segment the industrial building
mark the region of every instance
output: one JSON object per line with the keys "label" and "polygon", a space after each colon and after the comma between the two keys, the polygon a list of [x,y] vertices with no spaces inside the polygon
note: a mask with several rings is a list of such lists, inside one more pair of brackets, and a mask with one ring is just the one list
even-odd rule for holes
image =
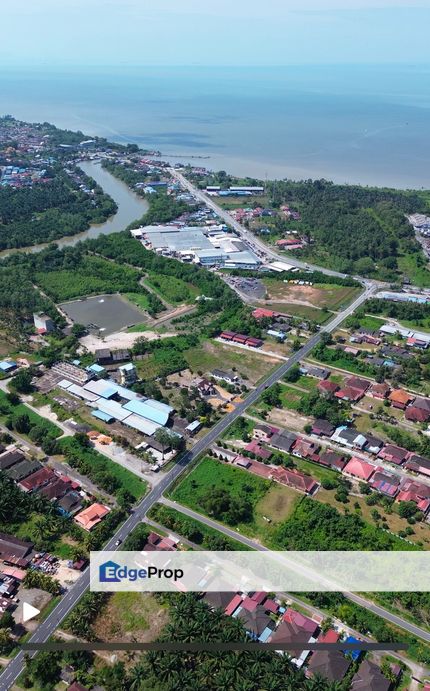
{"label": "industrial building", "polygon": [[84,400],[89,407],[93,408],[92,414],[95,418],[107,423],[117,421],[150,437],[160,428],[168,425],[171,416],[174,410],[171,406],[155,400],[144,397],[110,380],[89,381],[83,386],[79,386],[65,379],[58,383],[60,387],[69,393]]}

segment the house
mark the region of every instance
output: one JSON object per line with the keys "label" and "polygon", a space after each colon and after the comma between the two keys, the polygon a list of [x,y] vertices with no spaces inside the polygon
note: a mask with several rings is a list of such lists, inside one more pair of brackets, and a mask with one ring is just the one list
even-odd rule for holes
{"label": "house", "polygon": [[[265,629],[269,628],[273,631],[275,625],[273,621],[267,613],[264,605],[260,605],[248,598],[246,598],[242,601],[242,605],[238,612],[235,616],[240,619],[246,631],[254,640],[258,640],[265,630]],[[250,601],[256,606],[250,606]]]}
{"label": "house", "polygon": [[0,471],[4,471],[13,466],[25,460],[24,454],[16,449],[12,449],[1,454],[0,457]]}
{"label": "house", "polygon": [[67,516],[71,516],[78,512],[82,507],[83,502],[82,498],[79,493],[75,491],[70,491],[57,502],[57,508],[59,512],[63,515]]}
{"label": "house", "polygon": [[335,442],[352,449],[352,448],[356,448],[362,450],[366,446],[367,440],[365,436],[360,433],[355,429],[342,426],[342,427],[337,428],[331,438]]}
{"label": "house", "polygon": [[380,383],[376,383],[372,384],[369,390],[367,391],[367,395],[377,399],[383,400],[387,397],[390,392],[390,386],[385,382]]}
{"label": "house", "polygon": [[351,659],[347,659],[340,650],[319,650],[313,653],[308,664],[307,673],[309,677],[319,675],[331,681],[341,681],[346,674],[352,662]]}
{"label": "house", "polygon": [[325,380],[330,376],[331,372],[331,371],[325,368],[323,368],[315,366],[308,366],[307,369],[307,375],[310,376],[314,377],[321,380],[321,381]]}
{"label": "house", "polygon": [[278,317],[279,313],[273,311],[273,310],[262,308],[256,308],[252,313],[252,317],[257,320],[265,318],[273,319]]}
{"label": "house", "polygon": [[319,447],[314,443],[306,440],[299,437],[296,441],[293,448],[293,454],[301,458],[309,458],[316,453]]}
{"label": "house", "polygon": [[388,444],[379,452],[378,457],[385,461],[396,464],[396,465],[400,465],[408,458],[409,452],[405,449],[394,445]]}
{"label": "house", "polygon": [[30,561],[30,554],[33,549],[33,543],[23,541],[10,535],[4,533],[0,533],[0,559],[6,563],[22,567],[26,567]]}
{"label": "house", "polygon": [[319,486],[315,479],[296,470],[290,470],[280,466],[270,470],[269,478],[298,490],[310,495],[315,493]]}
{"label": "house", "polygon": [[214,384],[206,378],[197,379],[193,384],[197,390],[200,396],[204,396],[215,395],[216,391]]}
{"label": "house", "polygon": [[309,618],[297,612],[290,607],[284,614],[280,623],[272,635],[268,639],[268,643],[299,644],[298,650],[288,650],[288,654],[294,655],[293,660],[297,666],[301,667],[304,663],[310,652],[302,649],[303,642],[315,642],[315,636],[318,630],[318,624]]}
{"label": "house", "polygon": [[234,384],[238,382],[239,378],[234,372],[230,371],[226,371],[215,369],[211,371],[211,375],[214,379],[225,381],[230,384]]}
{"label": "house", "polygon": [[101,522],[104,517],[110,512],[109,508],[103,505],[98,503],[93,504],[76,515],[74,519],[77,524],[81,526],[84,530],[90,531],[97,525]]}
{"label": "house", "polygon": [[43,334],[51,332],[55,330],[55,323],[50,316],[40,312],[33,314],[33,319],[35,328],[39,334]]}
{"label": "house", "polygon": [[241,604],[242,603],[242,599],[241,595],[237,594],[230,600],[230,601],[227,606],[226,606],[224,611],[225,615],[230,616],[234,613]]}
{"label": "house", "polygon": [[323,395],[330,396],[334,395],[339,389],[339,385],[335,382],[327,380],[323,380],[318,383],[317,388],[319,392]]}
{"label": "house", "polygon": [[239,455],[236,452],[229,449],[224,449],[219,446],[215,445],[211,447],[214,455],[218,458],[225,461],[233,463]]}
{"label": "house", "polygon": [[416,503],[419,510],[427,515],[430,509],[430,486],[424,484],[411,478],[404,478],[400,485],[399,492],[396,498],[396,502],[407,501],[412,501]]}
{"label": "house", "polygon": [[202,423],[198,420],[194,420],[186,426],[184,431],[187,436],[191,437],[195,435],[202,427]]}
{"label": "house", "polygon": [[416,397],[413,403],[413,407],[425,410],[426,411],[430,412],[430,398]]}
{"label": "house", "polygon": [[343,469],[343,473],[357,479],[365,481],[369,481],[369,480],[375,471],[375,467],[371,464],[356,457],[352,457]]}
{"label": "house", "polygon": [[48,484],[57,477],[54,472],[51,468],[45,466],[38,470],[34,473],[29,476],[18,483],[18,487],[25,492],[29,493],[37,490]]}
{"label": "house", "polygon": [[325,465],[341,472],[345,466],[347,461],[343,456],[331,450],[328,450],[320,455],[320,461]]}
{"label": "house", "polygon": [[350,687],[351,691],[389,691],[391,688],[391,682],[383,675],[379,666],[369,660],[365,659],[360,665],[358,670],[352,679]]}
{"label": "house", "polygon": [[428,341],[411,336],[409,337],[408,337],[406,341],[406,345],[409,347],[414,347],[422,349],[426,349],[428,347],[429,343]]}
{"label": "house", "polygon": [[364,396],[364,392],[362,390],[354,389],[350,387],[345,386],[339,390],[334,394],[337,399],[349,402],[354,403],[360,400]]}
{"label": "house", "polygon": [[405,413],[405,418],[409,421],[420,423],[424,423],[429,421],[430,417],[430,411],[426,410],[422,408],[419,408],[414,405],[407,407]]}
{"label": "house", "polygon": [[400,477],[396,475],[386,472],[382,467],[378,467],[369,482],[370,485],[374,490],[391,498],[395,497],[399,489],[400,483]]}
{"label": "house", "polygon": [[414,399],[414,396],[405,391],[401,389],[397,389],[392,391],[388,397],[388,399],[391,403],[393,407],[404,410]]}
{"label": "house", "polygon": [[352,376],[347,378],[344,383],[345,383],[346,387],[360,391],[364,395],[370,386],[370,381],[364,379],[356,376]]}
{"label": "house", "polygon": [[264,460],[269,460],[273,454],[271,451],[263,447],[255,439],[245,446],[245,450],[253,454],[257,457]]}
{"label": "house", "polygon": [[229,341],[233,340],[234,336],[236,335],[235,332],[226,331],[222,331],[224,332],[221,332],[220,337],[221,339]]}
{"label": "house", "polygon": [[251,347],[258,348],[262,346],[264,342],[262,339],[252,337],[248,337],[246,340],[246,345]]}
{"label": "house", "polygon": [[270,445],[275,448],[282,451],[289,453],[297,440],[297,436],[294,434],[286,431],[282,431],[282,432],[274,434],[270,441]]}
{"label": "house", "polygon": [[130,362],[119,366],[118,370],[120,378],[120,384],[123,386],[129,386],[136,382],[138,378],[136,367],[133,363]]}
{"label": "house", "polygon": [[414,454],[406,461],[404,467],[408,470],[430,477],[430,460],[421,456]]}
{"label": "house", "polygon": [[378,438],[367,433],[364,435],[366,439],[365,451],[372,454],[377,455],[383,447],[384,442]]}
{"label": "house", "polygon": [[279,429],[268,425],[262,424],[257,424],[254,429],[252,435],[254,439],[268,443],[274,435],[279,433]]}
{"label": "house", "polygon": [[9,374],[13,372],[13,371],[17,369],[17,364],[15,361],[9,360],[2,360],[4,361],[0,361],[0,372],[4,374]]}
{"label": "house", "polygon": [[326,436],[330,437],[334,432],[335,428],[331,423],[326,420],[322,419],[317,419],[313,424],[311,432],[318,436]]}
{"label": "house", "polygon": [[224,611],[228,605],[229,605],[236,593],[223,591],[225,592],[208,592],[204,594],[203,599],[213,610],[220,609]]}

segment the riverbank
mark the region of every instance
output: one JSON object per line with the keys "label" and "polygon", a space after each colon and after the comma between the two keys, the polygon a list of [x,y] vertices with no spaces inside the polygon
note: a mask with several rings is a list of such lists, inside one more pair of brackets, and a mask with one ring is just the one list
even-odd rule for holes
{"label": "riverbank", "polygon": [[[124,230],[129,224],[143,216],[150,209],[147,201],[133,192],[130,188],[107,171],[98,163],[91,161],[85,161],[78,164],[84,173],[93,179],[117,204],[117,212],[101,224],[93,224],[86,230],[80,233],[55,240],[55,244],[60,248],[71,247],[84,240],[97,238],[99,235],[115,233]],[[53,243],[41,243],[36,245],[15,249],[0,251],[0,259],[8,256],[16,252],[33,253],[41,251]]]}

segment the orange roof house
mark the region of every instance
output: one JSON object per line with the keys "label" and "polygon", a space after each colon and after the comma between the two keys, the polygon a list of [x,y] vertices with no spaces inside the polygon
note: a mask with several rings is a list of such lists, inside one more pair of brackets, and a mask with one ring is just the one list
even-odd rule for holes
{"label": "orange roof house", "polygon": [[397,389],[392,391],[388,398],[394,407],[401,409],[405,409],[408,404],[413,400],[414,400],[414,396],[405,391],[401,389]]}
{"label": "orange roof house", "polygon": [[104,517],[110,512],[110,509],[103,505],[98,503],[93,504],[76,515],[74,519],[76,523],[86,530],[91,531],[95,526],[99,524]]}

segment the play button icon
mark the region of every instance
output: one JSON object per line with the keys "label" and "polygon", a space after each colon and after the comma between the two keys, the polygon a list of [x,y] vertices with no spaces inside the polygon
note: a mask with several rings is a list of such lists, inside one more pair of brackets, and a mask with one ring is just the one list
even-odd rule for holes
{"label": "play button icon", "polygon": [[23,623],[27,622],[35,617],[40,614],[40,610],[25,602],[23,602],[22,613],[22,619]]}

